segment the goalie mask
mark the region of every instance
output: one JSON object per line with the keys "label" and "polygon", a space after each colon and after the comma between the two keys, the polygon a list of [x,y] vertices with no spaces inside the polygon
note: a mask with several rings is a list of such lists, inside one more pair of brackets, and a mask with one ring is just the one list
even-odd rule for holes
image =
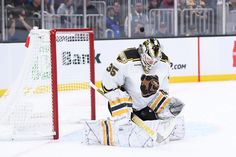
{"label": "goalie mask", "polygon": [[152,38],[143,42],[143,44],[140,44],[139,49],[138,47],[138,52],[139,52],[143,68],[146,73],[150,73],[149,72],[156,63],[160,60],[161,56],[160,44],[158,40],[154,38]]}

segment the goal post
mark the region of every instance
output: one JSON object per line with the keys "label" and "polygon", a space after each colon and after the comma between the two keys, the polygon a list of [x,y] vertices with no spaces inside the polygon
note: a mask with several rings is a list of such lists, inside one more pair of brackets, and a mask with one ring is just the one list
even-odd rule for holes
{"label": "goal post", "polygon": [[[95,83],[95,69],[94,65],[95,65],[94,45],[94,35],[91,29],[54,29],[50,31],[50,36],[51,46],[50,44],[51,52],[51,59],[52,65],[55,65],[56,67],[57,63],[57,41],[59,42],[63,41],[60,37],[62,36],[57,36],[57,34],[62,34],[63,37],[65,33],[65,32],[71,34],[69,33],[78,32],[86,32],[88,36],[78,36],[76,40],[76,36],[67,38],[68,39],[64,38],[64,40],[65,41],[74,41],[79,40],[83,41],[84,40],[89,42],[89,51],[90,77],[90,81],[94,83]],[[58,105],[58,93],[57,88],[58,90],[57,84],[58,86],[57,79],[57,69],[52,66],[51,72],[52,78],[52,90],[53,96],[52,94],[53,102],[53,107],[55,110],[59,110],[57,109]],[[91,88],[90,87],[91,101],[91,119],[94,120],[96,115],[95,114],[95,91]],[[58,118],[56,118],[55,121],[55,130],[58,130]],[[57,112],[53,112],[55,117],[58,117]],[[58,134],[54,136],[54,140],[58,138]],[[60,38],[60,39],[56,39],[59,38]]]}
{"label": "goal post", "polygon": [[94,43],[94,35],[92,29],[54,29],[50,30],[34,29],[30,32],[29,39],[29,46],[26,53],[25,61],[14,84],[0,100],[0,139],[22,139],[47,138],[59,139],[59,131],[61,128],[61,123],[70,123],[77,122],[81,119],[96,119],[95,98],[95,91],[89,86],[89,82],[95,83],[95,66]]}

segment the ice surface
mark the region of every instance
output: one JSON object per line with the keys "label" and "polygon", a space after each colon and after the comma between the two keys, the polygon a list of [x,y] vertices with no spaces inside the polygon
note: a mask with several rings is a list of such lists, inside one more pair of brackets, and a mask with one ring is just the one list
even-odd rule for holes
{"label": "ice surface", "polygon": [[[79,140],[80,136],[78,132],[80,125],[76,124],[63,124],[60,128],[60,140],[22,141],[0,141],[0,157],[69,157],[93,157],[99,156],[104,157],[154,157],[217,157],[235,157],[236,153],[236,81],[225,81],[223,82],[184,83],[172,84],[170,86],[170,93],[171,95],[181,99],[186,105],[182,113],[185,117],[186,125],[186,135],[183,140],[171,142],[167,144],[160,145],[152,148],[126,148],[122,147],[86,145],[80,143]],[[108,114],[106,105],[106,101],[102,97],[97,95],[97,118],[106,118]]]}

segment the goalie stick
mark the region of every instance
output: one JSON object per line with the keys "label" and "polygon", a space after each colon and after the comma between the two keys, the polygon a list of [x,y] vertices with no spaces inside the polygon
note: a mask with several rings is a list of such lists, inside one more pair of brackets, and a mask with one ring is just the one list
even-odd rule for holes
{"label": "goalie stick", "polygon": [[[133,122],[147,133],[150,137],[151,138],[155,141],[157,141],[159,143],[163,142],[164,140],[168,138],[172,131],[175,126],[175,123],[172,122],[171,126],[167,129],[166,130],[163,134],[163,135],[160,134],[151,128],[141,119],[136,115],[133,113],[132,112],[131,117],[132,122]],[[110,100],[105,96],[104,92],[95,85],[90,81],[89,84],[92,88],[103,96],[108,100]]]}

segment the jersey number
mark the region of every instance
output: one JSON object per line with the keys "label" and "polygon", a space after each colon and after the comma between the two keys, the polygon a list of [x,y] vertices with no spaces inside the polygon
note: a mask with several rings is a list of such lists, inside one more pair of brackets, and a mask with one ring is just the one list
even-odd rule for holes
{"label": "jersey number", "polygon": [[109,72],[111,76],[115,76],[116,75],[116,71],[117,73],[119,69],[116,67],[111,63],[109,66],[108,68],[107,66],[107,70],[106,68],[107,72]]}

